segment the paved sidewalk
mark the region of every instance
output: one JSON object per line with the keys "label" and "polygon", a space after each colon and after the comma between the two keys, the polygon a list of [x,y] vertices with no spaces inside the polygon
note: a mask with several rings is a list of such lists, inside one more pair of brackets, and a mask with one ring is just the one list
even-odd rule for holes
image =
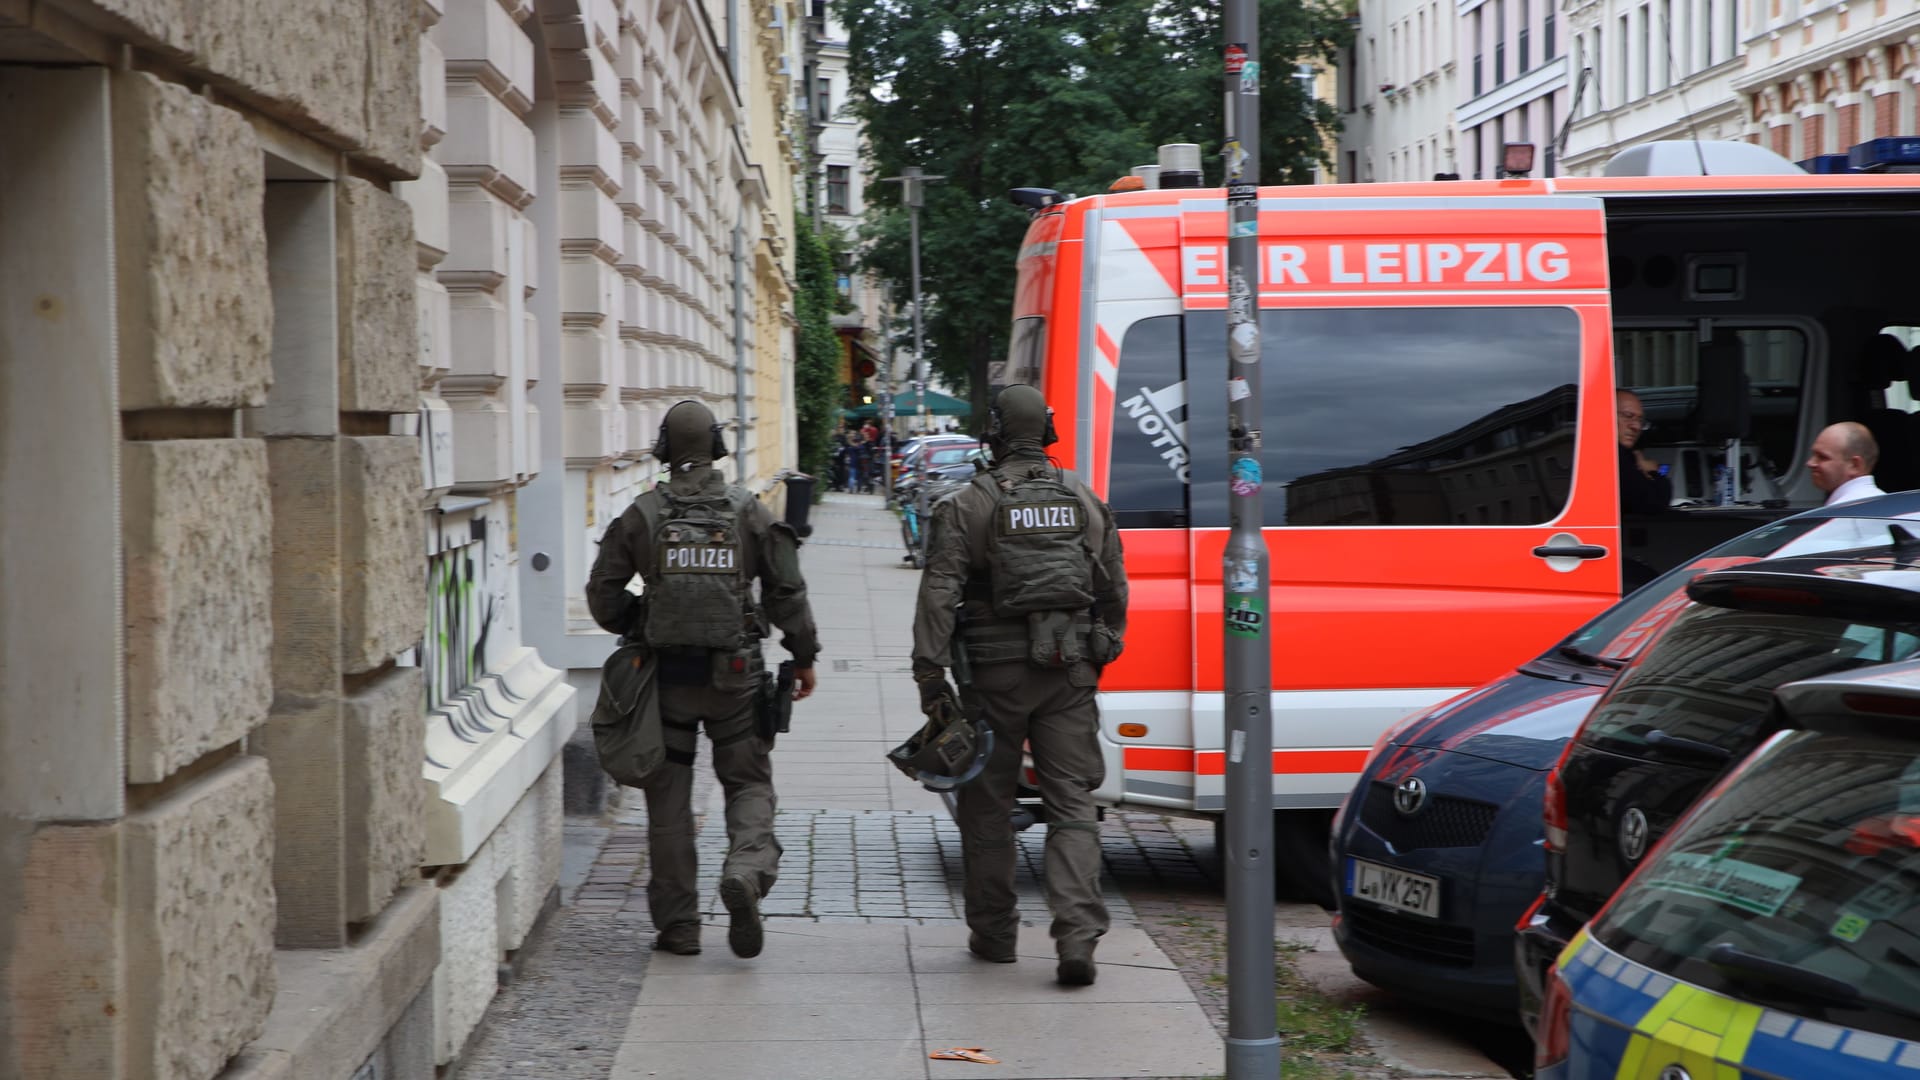
{"label": "paved sidewalk", "polygon": [[[714,894],[725,841],[721,792],[707,778],[698,793],[706,949],[699,957],[652,954],[611,1070],[613,1078],[724,1076],[734,1080],[909,1080],[913,1078],[1087,1078],[1211,1076],[1220,1072],[1221,1041],[1192,991],[1108,878],[1104,890],[1115,926],[1099,948],[1100,978],[1092,988],[1058,987],[1045,903],[1037,884],[1044,827],[1023,834],[1019,886],[1023,924],[1019,963],[997,966],[969,955],[961,909],[959,836],[942,802],[885,762],[885,754],[923,722],[909,673],[910,627],[918,575],[902,562],[897,520],[873,497],[834,495],[813,509],[814,534],[801,553],[823,644],[818,691],[796,707],[791,731],[776,745],[777,834],[784,849],[781,880],[763,901],[768,933],[765,953],[750,962],[733,957],[725,945],[726,916]],[[644,939],[644,813],[623,813],[576,905],[581,912],[620,913]],[[1002,1064],[930,1060],[929,1052],[951,1046],[981,1046]]]}
{"label": "paved sidewalk", "polygon": [[[882,756],[922,722],[907,663],[916,574],[901,561],[897,521],[875,497],[832,495],[814,510],[815,533],[801,553],[824,643],[817,694],[796,707],[792,729],[776,746],[777,834],[784,848],[780,881],[765,900],[767,949],[751,962],[730,955],[715,887],[724,840],[722,801],[703,747],[695,775],[706,951],[692,958],[653,953],[646,909],[646,820],[638,798],[609,825],[570,821],[562,907],[502,976],[513,975],[461,1056],[457,1080],[632,1080],[719,1077],[728,1080],[943,1080],[962,1077],[1085,1080],[1217,1078],[1224,1070],[1224,901],[1212,869],[1209,825],[1140,812],[1110,813],[1103,824],[1103,891],[1115,926],[1101,944],[1097,985],[1073,990],[1056,986],[1047,911],[1037,883],[1045,827],[1022,833],[1020,962],[1001,966],[977,961],[964,950],[957,832],[941,801],[889,766]],[[1306,949],[1301,969],[1336,995],[1376,1009],[1366,1026],[1382,1069],[1353,1069],[1357,1076],[1501,1076],[1483,1057],[1447,1037],[1447,1021],[1425,1021],[1355,982],[1330,942],[1320,909],[1280,904],[1276,936]],[[983,1046],[999,1065],[927,1059],[928,1052],[950,1046]]]}
{"label": "paved sidewalk", "polygon": [[[1200,1078],[1221,1073],[1221,1039],[1182,973],[1145,932],[1110,877],[1101,881],[1115,927],[1099,946],[1099,982],[1086,988],[1058,987],[1039,872],[1044,827],[1020,834],[1020,962],[1001,966],[972,959],[960,908],[960,838],[944,804],[886,762],[884,754],[921,726],[920,701],[907,670],[915,592],[921,577],[901,560],[899,524],[877,497],[834,494],[811,511],[815,530],[800,555],[822,640],[818,691],[794,707],[793,728],[774,750],[782,876],[765,900],[766,950],[750,962],[731,955],[716,885],[727,828],[703,743],[693,799],[699,814],[705,952],[690,958],[655,952],[647,913],[645,815],[636,793],[604,834],[576,829],[576,847],[600,844],[592,863],[578,868],[563,908],[518,965],[524,974],[498,998],[460,1064],[462,1080],[634,1080],[722,1075],[729,1080],[855,1080]],[[983,1048],[999,1065],[929,1059],[926,1053],[954,1045]]]}

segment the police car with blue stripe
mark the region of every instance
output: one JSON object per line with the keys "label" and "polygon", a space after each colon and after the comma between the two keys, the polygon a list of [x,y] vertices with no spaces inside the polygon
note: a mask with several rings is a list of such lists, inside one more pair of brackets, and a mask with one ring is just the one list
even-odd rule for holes
{"label": "police car with blue stripe", "polygon": [[1907,661],[1786,685],[1776,692],[1774,723],[1780,730],[1703,799],[1560,956],[1548,980],[1535,1064],[1539,1080],[1695,1080],[1850,1077],[1920,1079],[1920,661]]}

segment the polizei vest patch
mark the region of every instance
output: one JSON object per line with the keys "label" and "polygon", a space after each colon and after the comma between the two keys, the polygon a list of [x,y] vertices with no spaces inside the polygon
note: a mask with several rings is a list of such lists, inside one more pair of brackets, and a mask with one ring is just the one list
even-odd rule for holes
{"label": "polizei vest patch", "polygon": [[1066,532],[1079,533],[1082,529],[1081,506],[1077,501],[1069,502],[1010,504],[1003,503],[1000,507],[1000,534],[1004,536],[1048,532]]}
{"label": "polizei vest patch", "polygon": [[666,543],[662,551],[662,571],[668,573],[704,572],[709,573],[734,573],[738,570],[737,549],[731,545],[702,543]]}

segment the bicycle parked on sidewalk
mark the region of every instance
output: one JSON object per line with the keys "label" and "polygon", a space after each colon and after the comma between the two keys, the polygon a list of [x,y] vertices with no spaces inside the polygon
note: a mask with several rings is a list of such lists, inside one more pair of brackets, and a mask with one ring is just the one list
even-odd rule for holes
{"label": "bicycle parked on sidewalk", "polygon": [[[925,505],[929,513],[935,503],[968,484],[976,472],[975,461],[980,455],[977,444],[960,447],[937,447],[932,450],[925,476],[927,487]],[[901,519],[902,540],[907,551],[902,560],[921,570],[925,564],[925,524],[921,519],[919,511],[918,487],[921,481],[916,462],[912,461],[895,486],[893,504]]]}

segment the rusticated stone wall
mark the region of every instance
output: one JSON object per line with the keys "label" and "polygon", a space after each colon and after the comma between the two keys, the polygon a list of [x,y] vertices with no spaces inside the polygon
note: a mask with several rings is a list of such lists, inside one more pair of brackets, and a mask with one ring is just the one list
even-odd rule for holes
{"label": "rusticated stone wall", "polygon": [[122,457],[127,643],[127,776],[130,783],[156,783],[211,751],[241,740],[265,718],[271,700],[270,515],[265,444],[253,439],[180,439],[127,444]]}
{"label": "rusticated stone wall", "polygon": [[[36,709],[0,708],[0,742],[12,774],[54,771],[61,785],[0,792],[0,1077],[24,1080],[347,1079],[372,1062],[382,1075],[428,1080],[434,1065],[430,982],[440,960],[438,891],[419,879],[427,825],[420,670],[407,664],[424,628],[424,477],[411,419],[419,407],[421,324],[413,210],[392,189],[423,170],[422,30],[443,0],[43,0],[0,7],[0,233],[23,241],[0,253],[5,292],[37,304],[38,321],[0,326],[0,419],[7,459],[0,483],[20,491],[17,446],[31,446],[41,469],[71,475],[70,491],[35,485],[48,527],[100,546],[85,569],[114,585],[67,610],[44,604],[45,644],[17,612],[0,625],[6,666],[67,670],[75,639],[98,643],[87,673],[120,693],[36,696]],[[67,563],[7,561],[18,546],[3,544],[0,567],[9,577]],[[76,744],[90,748],[85,764],[52,757]],[[27,520],[8,502],[7,531]],[[92,784],[79,801],[70,771]]]}
{"label": "rusticated stone wall", "polygon": [[341,439],[343,617],[341,627],[345,670],[351,674],[371,671],[420,641],[425,619],[425,577],[420,552],[420,450],[417,440],[409,437],[366,436]]}
{"label": "rusticated stone wall", "polygon": [[115,219],[120,245],[121,408],[259,405],[270,381],[271,300],[267,285],[267,251],[260,207],[265,180],[261,157],[246,119],[239,113],[140,71],[117,76],[112,89],[115,132]]}
{"label": "rusticated stone wall", "polygon": [[215,1075],[244,1045],[263,1031],[276,988],[273,947],[275,897],[271,879],[272,785],[264,759],[239,756],[129,816],[123,825],[128,991],[128,1075],[161,1080],[198,1080]]}
{"label": "rusticated stone wall", "polygon": [[342,411],[401,413],[417,409],[419,342],[416,337],[414,228],[411,208],[402,199],[360,179],[349,177],[340,184],[341,242],[339,252],[342,339],[340,394]]}
{"label": "rusticated stone wall", "polygon": [[422,681],[419,668],[396,668],[388,671],[347,699],[345,706],[345,864],[347,920],[358,924],[379,913],[399,887],[418,878],[425,847],[425,789],[420,774]]}
{"label": "rusticated stone wall", "polygon": [[80,21],[207,80],[259,112],[290,125],[388,175],[407,178],[419,170],[420,103],[417,64],[421,9],[413,0],[47,0]]}

